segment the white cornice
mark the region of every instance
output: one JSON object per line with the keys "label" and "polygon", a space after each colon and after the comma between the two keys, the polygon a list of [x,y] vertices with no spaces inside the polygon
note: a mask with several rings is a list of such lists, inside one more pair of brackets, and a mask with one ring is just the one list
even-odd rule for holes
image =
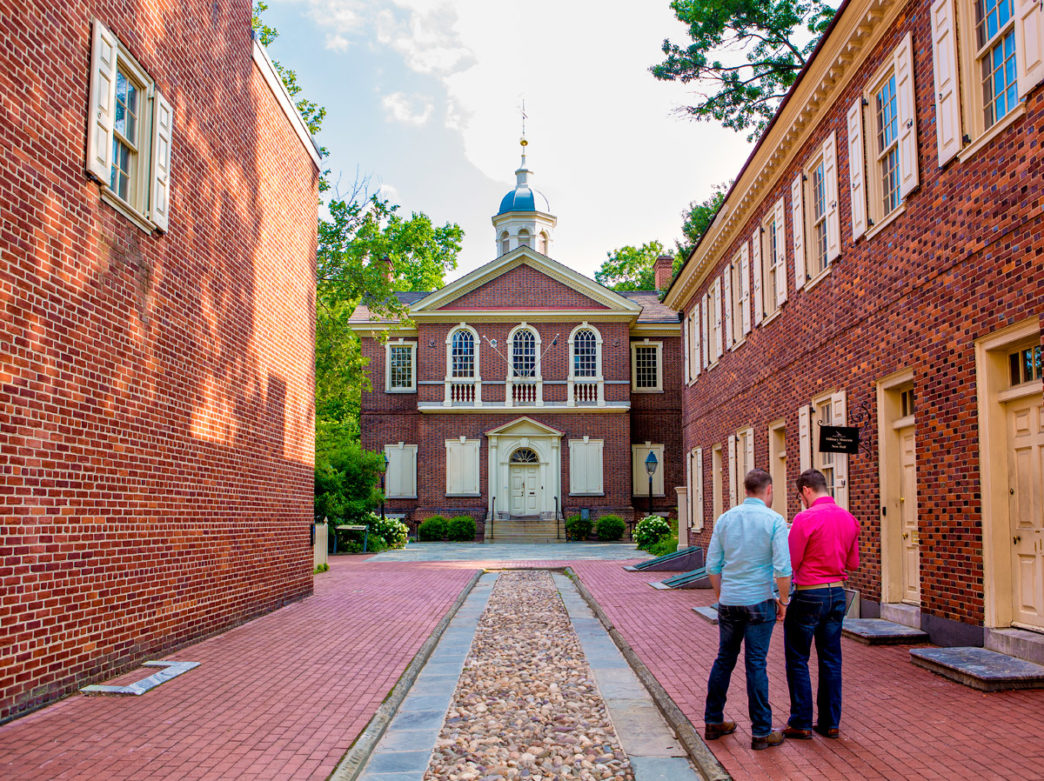
{"label": "white cornice", "polygon": [[[685,264],[664,300],[667,306],[679,311],[715,267],[722,256],[738,237],[768,193],[772,191],[812,134],[817,130],[861,65],[869,56],[907,2],[903,0],[848,0],[840,8],[835,23],[785,100],[774,120],[751,154],[712,225]],[[922,41],[922,45],[930,45],[930,41]]]}
{"label": "white cornice", "polygon": [[501,403],[494,403],[471,407],[451,407],[444,406],[439,402],[424,402],[417,405],[418,412],[426,414],[485,414],[492,413],[517,415],[524,412],[529,412],[533,414],[550,414],[577,413],[589,414],[624,413],[630,410],[630,402],[608,402],[603,406],[570,406],[563,404],[546,404],[540,407],[508,407]]}
{"label": "white cornice", "polygon": [[681,337],[681,323],[672,324],[668,323],[636,323],[629,329],[632,336],[656,336]]}
{"label": "white cornice", "polygon": [[577,309],[561,310],[542,310],[526,309],[496,310],[474,309],[443,309],[430,312],[411,312],[411,318],[418,322],[458,322],[465,321],[469,323],[516,322],[522,321],[531,322],[556,322],[586,320],[590,322],[623,321],[632,321],[637,317],[634,313],[600,309],[582,310]]}

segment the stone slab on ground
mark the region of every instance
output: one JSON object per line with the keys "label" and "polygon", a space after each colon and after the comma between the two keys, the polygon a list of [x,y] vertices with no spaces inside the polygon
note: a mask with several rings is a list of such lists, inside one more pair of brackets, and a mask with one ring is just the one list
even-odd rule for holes
{"label": "stone slab on ground", "polygon": [[882,619],[872,618],[844,618],[842,632],[844,636],[867,645],[902,644],[912,644],[928,642],[929,638],[927,633],[918,629]]}
{"label": "stone slab on ground", "polygon": [[704,552],[703,548],[698,546],[692,546],[634,565],[623,566],[624,571],[633,572],[665,571],[680,572],[685,572],[700,568],[705,565]]}
{"label": "stone slab on ground", "polygon": [[949,648],[933,648],[911,649],[910,653],[913,664],[976,689],[984,691],[999,691],[1013,689],[1027,689],[1044,688],[1044,666],[981,648],[973,647],[953,647]]}
{"label": "stone slab on ground", "polygon": [[709,606],[698,606],[691,608],[695,613],[708,622],[713,625],[718,625],[718,616],[716,608],[713,604]]}
{"label": "stone slab on ground", "polygon": [[705,568],[701,567],[696,569],[676,575],[670,577],[658,582],[650,582],[650,585],[659,590],[698,589],[708,589],[712,588],[709,577],[707,576]]}

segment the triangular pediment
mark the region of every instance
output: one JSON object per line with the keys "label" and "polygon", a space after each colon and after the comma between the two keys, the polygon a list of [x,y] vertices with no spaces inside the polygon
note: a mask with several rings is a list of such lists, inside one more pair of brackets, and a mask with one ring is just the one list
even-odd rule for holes
{"label": "triangular pediment", "polygon": [[[524,245],[475,270],[427,297],[411,308],[411,315],[431,314],[441,311],[483,311],[539,308],[628,313],[637,316],[641,311],[641,306],[604,287],[593,280]],[[533,292],[539,289],[544,303],[536,300]]]}
{"label": "triangular pediment", "polygon": [[558,437],[564,436],[564,432],[553,428],[531,418],[524,416],[485,432],[487,437],[498,436],[527,437],[545,437],[549,436]]}

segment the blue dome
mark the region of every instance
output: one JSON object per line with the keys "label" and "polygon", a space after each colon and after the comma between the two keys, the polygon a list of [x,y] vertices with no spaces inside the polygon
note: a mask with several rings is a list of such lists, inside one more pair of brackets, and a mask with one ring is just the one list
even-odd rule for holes
{"label": "blue dome", "polygon": [[547,198],[541,193],[531,189],[527,186],[519,186],[505,195],[501,202],[498,215],[510,212],[531,212],[535,211],[550,212],[550,207]]}

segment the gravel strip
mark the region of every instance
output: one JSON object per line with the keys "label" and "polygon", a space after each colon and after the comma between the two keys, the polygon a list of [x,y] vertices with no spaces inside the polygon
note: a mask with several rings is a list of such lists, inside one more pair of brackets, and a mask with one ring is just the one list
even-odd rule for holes
{"label": "gravel strip", "polygon": [[543,571],[502,572],[479,624],[424,780],[429,781],[491,781],[495,779],[634,779],[634,772],[616,734],[577,637],[549,572]]}

